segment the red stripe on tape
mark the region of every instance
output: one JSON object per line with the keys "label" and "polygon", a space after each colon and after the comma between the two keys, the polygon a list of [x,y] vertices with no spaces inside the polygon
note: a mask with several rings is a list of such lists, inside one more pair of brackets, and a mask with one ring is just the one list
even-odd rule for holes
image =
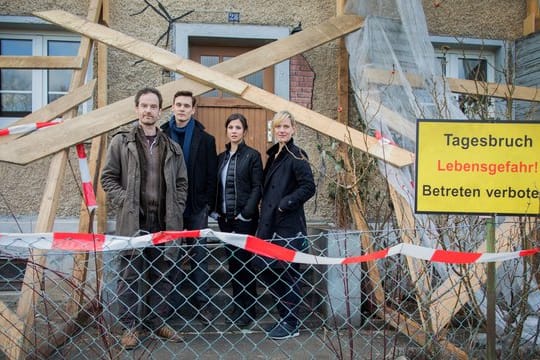
{"label": "red stripe on tape", "polygon": [[53,240],[52,249],[56,249],[78,251],[102,251],[105,240],[105,235],[101,234],[68,233],[59,232],[55,232],[53,235]]}
{"label": "red stripe on tape", "polygon": [[433,262],[437,262],[458,264],[462,264],[473,263],[481,257],[482,253],[468,253],[451,251],[443,250],[435,250],[433,255],[430,261]]}
{"label": "red stripe on tape", "polygon": [[258,238],[250,235],[248,235],[246,240],[246,244],[245,249],[260,255],[289,262],[292,262],[295,256],[296,251],[282,247],[267,241]]}
{"label": "red stripe on tape", "polygon": [[342,264],[347,264],[364,262],[371,261],[379,259],[384,258],[388,255],[389,249],[390,248],[359,256],[345,258]]}
{"label": "red stripe on tape", "polygon": [[525,256],[533,255],[540,252],[540,248],[533,248],[535,249],[530,249],[519,251],[519,255],[520,257]]}
{"label": "red stripe on tape", "polygon": [[84,197],[86,205],[90,208],[92,207],[96,207],[97,203],[96,204],[96,199],[92,184],[93,183],[87,182],[83,182],[82,184]]}
{"label": "red stripe on tape", "polygon": [[77,154],[79,159],[85,159],[86,157],[86,155],[84,145],[80,144],[77,144],[76,147]]}
{"label": "red stripe on tape", "polygon": [[191,238],[200,237],[200,230],[188,230],[184,231],[164,231],[152,234],[152,244],[156,245],[164,243],[182,238]]}
{"label": "red stripe on tape", "polygon": [[57,125],[59,123],[57,122],[52,121],[50,122],[39,122],[35,123],[37,129],[40,129],[45,127]]}

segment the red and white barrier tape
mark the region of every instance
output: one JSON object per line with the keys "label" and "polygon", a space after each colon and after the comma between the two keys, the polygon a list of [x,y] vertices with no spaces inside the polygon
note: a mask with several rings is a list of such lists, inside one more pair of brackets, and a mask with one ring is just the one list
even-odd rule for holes
{"label": "red and white barrier tape", "polygon": [[46,127],[56,125],[62,122],[62,119],[56,119],[49,122],[39,122],[28,124],[16,125],[8,128],[0,129],[0,136],[5,136],[14,134],[25,133],[29,132]]}
{"label": "red and white barrier tape", "polygon": [[375,138],[380,141],[383,145],[389,145],[387,144],[393,145],[397,145],[395,142],[388,138],[383,135],[381,131],[375,130]]}
{"label": "red and white barrier tape", "polygon": [[472,253],[433,249],[415,245],[402,243],[376,252],[359,256],[340,258],[317,256],[285,248],[253,236],[240,234],[219,232],[208,229],[203,230],[181,231],[166,231],[134,237],[97,234],[63,233],[59,232],[49,233],[20,234],[0,233],[0,247],[13,248],[29,248],[47,250],[87,251],[115,251],[146,247],[162,244],[181,238],[206,237],[214,237],[226,243],[249,251],[256,254],[284,261],[304,264],[343,265],[372,261],[398,255],[403,255],[433,262],[456,264],[466,264],[504,261],[540,253],[540,248],[536,248],[512,252],[490,253]]}
{"label": "red and white barrier tape", "polygon": [[76,149],[78,158],[80,174],[81,174],[82,187],[84,200],[89,212],[90,212],[97,208],[97,204],[95,194],[91,180],[90,172],[87,160],[86,152],[83,144],[77,144]]}
{"label": "red and white barrier tape", "polygon": [[[97,203],[91,180],[85,149],[83,144],[77,144],[76,147],[79,163],[79,167],[82,181],[83,196],[89,211],[91,211],[97,208]],[[4,136],[21,133],[25,133],[46,127],[55,125],[61,123],[62,119],[58,118],[48,122],[37,122],[35,123],[18,125],[2,129],[0,129],[0,136]]]}

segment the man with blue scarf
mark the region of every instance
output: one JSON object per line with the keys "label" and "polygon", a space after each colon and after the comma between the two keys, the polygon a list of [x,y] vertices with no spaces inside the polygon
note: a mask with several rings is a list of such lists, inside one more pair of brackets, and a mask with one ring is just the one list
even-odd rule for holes
{"label": "man with blue scarf", "polygon": [[[213,209],[216,195],[217,183],[217,158],[215,138],[205,131],[205,127],[193,117],[196,110],[196,100],[191,91],[177,91],[173,98],[172,110],[173,114],[168,122],[162,125],[161,129],[174,141],[182,147],[184,157],[188,172],[188,194],[185,211],[183,215],[184,227],[188,230],[195,230],[207,228],[209,209]],[[206,326],[212,317],[208,304],[211,297],[209,293],[208,254],[205,237],[198,239],[185,239],[190,246],[189,253],[189,261],[191,270],[190,277],[197,289],[192,300],[197,309],[197,318]]]}

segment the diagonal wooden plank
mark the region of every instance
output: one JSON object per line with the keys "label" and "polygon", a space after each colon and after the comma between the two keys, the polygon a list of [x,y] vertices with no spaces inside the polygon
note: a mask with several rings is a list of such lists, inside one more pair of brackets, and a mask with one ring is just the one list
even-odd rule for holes
{"label": "diagonal wooden plank", "polygon": [[[204,84],[211,84],[216,87],[237,95],[246,100],[270,110],[277,111],[284,109],[288,110],[296,116],[297,121],[315,130],[330,136],[342,142],[346,142],[353,146],[393,165],[400,166],[411,164],[414,156],[409,152],[395,146],[383,144],[376,139],[303,107],[293,103],[227,75],[205,67],[200,64],[182,58],[165,50],[100,25],[95,24],[74,15],[58,10],[53,11],[39,12],[36,15],[61,26],[135,55],[171,70],[176,71]],[[12,152],[17,150],[19,154],[31,154],[32,150],[28,146],[28,140],[26,145],[12,148]],[[49,146],[54,146],[48,136]]]}
{"label": "diagonal wooden plank", "polygon": [[81,69],[83,60],[81,57],[71,56],[0,56],[0,68],[7,69]]}
{"label": "diagonal wooden plank", "polygon": [[[30,252],[19,301],[17,305],[17,315],[23,320],[23,329],[20,337],[17,341],[19,345],[11,358],[16,359],[27,359],[30,349],[35,348],[38,337],[31,333],[36,330],[34,325],[36,320],[35,307],[41,300],[42,292],[43,268],[46,263],[46,251],[33,251]],[[52,158],[35,228],[35,232],[48,232],[52,230],[63,181],[68,155],[68,149],[56,153]],[[69,89],[74,89],[83,85],[93,43],[91,39],[84,37],[80,41],[78,56],[83,59],[81,69],[73,71]],[[102,0],[90,0],[88,6],[88,13],[87,18],[92,21],[98,21],[101,12]],[[76,108],[66,113],[65,118],[72,118],[76,113]]]}
{"label": "diagonal wooden plank", "polygon": [[[18,120],[9,126],[20,125],[41,122],[47,122],[59,117],[66,112],[76,106],[91,98],[93,94],[96,83],[97,81],[93,80],[88,83],[72,91],[41,108]],[[21,134],[0,137],[0,144],[11,141],[15,138],[22,136]]]}
{"label": "diagonal wooden plank", "polygon": [[24,325],[21,319],[0,300],[0,348],[5,355],[10,359],[17,358],[19,351],[19,341],[22,336],[24,329]]}
{"label": "diagonal wooden plank", "polygon": [[[330,19],[314,27],[276,41],[241,55],[212,67],[213,69],[237,78],[243,77],[285,60],[297,54],[304,52],[359,29],[364,24],[360,17],[352,15],[345,15]],[[49,155],[62,149],[109,131],[135,120],[133,109],[133,97],[130,97],[70,120],[78,122],[68,127],[69,119],[63,125],[62,135],[56,141],[62,146],[51,149],[40,145],[39,141],[34,144],[39,147],[37,155],[20,154],[20,157],[8,158],[0,150],[0,161],[4,161],[25,164]],[[192,90],[194,94],[198,95],[213,89],[186,78],[183,78],[158,87],[164,97],[164,108],[170,107],[174,93],[179,89],[183,88]],[[55,129],[48,129],[50,135]],[[32,139],[38,134],[31,134]]]}
{"label": "diagonal wooden plank", "polygon": [[[480,81],[451,78],[445,78],[451,92],[457,93],[477,95],[477,94],[492,97],[528,101],[540,102],[540,89],[537,87],[532,87],[518,86],[510,84],[494,83]],[[423,77],[417,74],[405,73],[400,74],[390,70],[383,69],[367,68],[365,71],[365,75],[369,82],[387,85],[402,85],[407,82],[413,87],[417,87],[426,86]]]}
{"label": "diagonal wooden plank", "polygon": [[[470,296],[480,289],[487,277],[485,264],[470,265],[469,274],[466,279],[462,279],[460,275],[456,273],[452,273],[445,282],[442,283],[431,296],[431,302],[430,312],[432,316],[433,330],[436,333],[442,330],[455,315],[458,312],[470,301]],[[527,220],[527,224],[523,230],[519,217],[508,217],[505,221],[496,228],[496,236],[497,252],[501,252],[512,251],[513,245],[518,243],[518,238],[523,235],[523,231],[527,235],[534,230],[533,222]],[[474,251],[481,253],[486,252],[486,242],[484,242]],[[500,266],[500,261],[495,266]]]}

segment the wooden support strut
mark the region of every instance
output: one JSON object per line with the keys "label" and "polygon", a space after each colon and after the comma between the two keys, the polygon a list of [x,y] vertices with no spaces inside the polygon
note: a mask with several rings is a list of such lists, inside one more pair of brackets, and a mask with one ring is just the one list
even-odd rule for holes
{"label": "wooden support strut", "polygon": [[[298,54],[314,48],[360,28],[363,23],[360,17],[352,15],[347,15],[333,18],[314,27],[268,44],[213,66],[212,69],[237,78],[241,78],[278,63]],[[135,118],[133,110],[133,97],[130,97],[77,117],[76,123],[66,126],[62,132],[55,134],[56,140],[45,146],[41,146],[42,141],[46,141],[48,137],[42,137],[33,142],[33,149],[28,149],[38,154],[15,153],[8,157],[4,156],[11,146],[3,148],[0,145],[0,161],[4,161],[25,164],[56,152],[64,148],[86,140],[132,122]],[[183,78],[158,87],[164,97],[163,106],[164,110],[171,106],[173,94],[180,88],[187,88],[192,90],[196,96],[213,89],[187,78]],[[53,130],[46,135],[53,134]],[[28,135],[32,137],[38,134]],[[35,149],[36,145],[40,149]]]}
{"label": "wooden support strut", "polygon": [[7,69],[81,69],[83,61],[82,57],[58,56],[0,56],[0,68]]}
{"label": "wooden support strut", "polygon": [[[510,84],[490,83],[482,81],[451,78],[441,79],[448,84],[450,92],[465,94],[486,96],[507,99],[540,102],[540,89],[533,87],[518,86]],[[408,73],[395,73],[391,70],[368,68],[364,73],[367,80],[374,83],[388,85],[403,85],[407,83],[412,87],[421,87],[425,86],[424,78],[420,75]]]}
{"label": "wooden support strut", "polygon": [[[92,80],[84,85],[69,91],[68,93],[52,102],[20,119],[11,124],[11,126],[35,123],[38,122],[48,122],[62,116],[66,112],[74,107],[79,105],[92,97],[96,84],[96,80]],[[14,139],[25,135],[15,134],[7,136],[0,137],[0,144],[11,141]]]}
{"label": "wooden support strut", "polygon": [[[34,331],[35,317],[33,307],[39,303],[40,288],[43,278],[43,269],[46,264],[46,251],[36,251],[30,253],[21,290],[21,294],[17,308],[17,317],[22,320],[22,326],[18,335],[10,339],[10,343],[0,339],[0,347],[9,359],[22,359],[27,358],[35,344],[36,337],[30,334]],[[35,229],[36,232],[48,232],[52,231],[67,161],[68,149],[57,153],[52,159]],[[78,56],[83,59],[81,69],[73,72],[70,89],[78,88],[83,84],[89,60],[92,41],[87,38],[83,38],[80,43]],[[92,0],[89,5],[88,19],[97,21],[101,10],[101,0]],[[72,117],[76,113],[71,111],[65,117]],[[13,325],[2,322],[6,326],[13,327]]]}
{"label": "wooden support strut", "polygon": [[[37,16],[57,24],[63,27],[125,51],[171,70],[175,71],[204,84],[209,84],[222,90],[235,94],[248,101],[273,111],[288,110],[294,115],[297,121],[311,128],[334,138],[342,142],[350,141],[351,145],[380,159],[400,167],[412,164],[413,160],[413,154],[396,146],[384,144],[373,137],[334,121],[324,116],[239,80],[189,60],[184,59],[163,49],[78,17],[60,10],[35,13]],[[54,147],[65,146],[51,140],[56,137],[51,130],[48,139],[39,139],[46,142],[48,147]],[[24,155],[32,154],[31,149],[23,144],[12,149]],[[14,161],[17,157],[7,153],[0,160],[9,161],[8,158]],[[41,156],[34,151],[34,155]],[[4,153],[3,148],[0,154]]]}
{"label": "wooden support strut", "polygon": [[[215,69],[239,78],[246,76],[268,66],[273,65],[297,54],[308,50],[333,40],[338,37],[356,30],[362,26],[361,18],[354,16],[344,16],[331,19],[318,25],[310,31],[303,31],[287,38],[276,41],[236,57],[213,67]],[[83,136],[69,145],[70,146],[131,122],[133,118],[133,98],[130,97],[81,116],[78,120],[89,120],[88,127],[82,131]],[[67,151],[62,151],[52,158],[45,194],[41,204],[37,227],[44,232],[51,231],[57,205],[59,189],[67,160]],[[2,333],[8,336],[0,336],[0,349],[11,359],[18,359],[26,356],[21,344],[24,337],[25,326],[18,316],[12,312],[0,302]],[[71,91],[67,95],[20,120],[18,124],[35,122],[39,120],[55,118],[81,102],[79,97],[70,98],[75,92]],[[182,78],[159,87],[164,96],[164,107],[170,107],[174,93],[179,88],[191,88],[197,95],[212,89],[186,78]],[[89,19],[97,20],[100,1],[91,1],[89,13]],[[28,308],[21,308],[22,304],[31,305],[28,293],[22,293],[19,305],[21,314],[27,312]],[[96,132],[93,121],[96,112],[102,116],[101,128]],[[104,195],[102,189],[98,186],[98,199],[100,206],[98,210],[104,211]],[[98,231],[104,232],[106,216],[103,212],[98,221]],[[24,278],[31,283],[34,278],[28,271]],[[80,95],[89,89],[85,85],[85,90],[77,91]],[[47,156],[59,150],[43,155]],[[73,128],[78,131],[78,124]],[[62,136],[70,135],[62,132]],[[46,347],[39,350],[47,351]],[[101,82],[101,88],[106,87]],[[59,187],[51,188],[54,184]]]}

